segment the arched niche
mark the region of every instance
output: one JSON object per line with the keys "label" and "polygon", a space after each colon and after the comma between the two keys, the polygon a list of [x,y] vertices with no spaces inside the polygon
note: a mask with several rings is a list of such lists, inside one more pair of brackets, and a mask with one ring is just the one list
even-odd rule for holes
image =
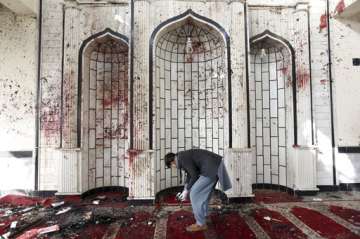
{"label": "arched niche", "polygon": [[81,149],[82,161],[81,169],[82,179],[82,192],[95,188],[114,186],[128,187],[128,178],[126,152],[129,147],[129,97],[128,62],[128,39],[124,36],[109,29],[107,29],[102,32],[97,33],[84,41],[80,49],[79,56],[79,70],[78,93],[79,97],[78,108],[78,145]]}
{"label": "arched niche", "polygon": [[288,183],[289,167],[288,159],[290,149],[297,144],[296,88],[295,61],[294,51],[290,43],[281,37],[269,31],[263,33],[251,38],[251,46],[250,61],[251,67],[249,85],[250,115],[251,146],[256,149],[253,165],[254,184],[275,185],[289,187]]}
{"label": "arched niche", "polygon": [[164,22],[155,29],[150,39],[150,108],[150,148],[154,150],[155,160],[156,191],[183,184],[181,178],[176,169],[166,169],[164,163],[164,157],[167,152],[176,152],[193,148],[202,148],[223,155],[225,148],[231,147],[231,89],[230,58],[230,43],[228,35],[220,25],[189,10],[187,12]]}

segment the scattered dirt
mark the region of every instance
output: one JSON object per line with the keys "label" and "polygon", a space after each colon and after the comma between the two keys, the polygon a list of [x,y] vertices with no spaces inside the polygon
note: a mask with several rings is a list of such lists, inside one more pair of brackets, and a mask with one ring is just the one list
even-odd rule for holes
{"label": "scattered dirt", "polygon": [[254,210],[252,215],[256,221],[264,230],[270,237],[274,239],[303,238],[307,238],[307,236],[298,228],[287,219],[279,213],[268,209],[263,208]]}

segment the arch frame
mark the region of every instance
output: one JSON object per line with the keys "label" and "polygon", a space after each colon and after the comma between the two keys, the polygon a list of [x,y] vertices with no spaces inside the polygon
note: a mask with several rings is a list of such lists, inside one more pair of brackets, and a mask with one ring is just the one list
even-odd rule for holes
{"label": "arch frame", "polygon": [[154,58],[154,52],[155,48],[154,45],[157,41],[158,36],[160,36],[163,30],[165,30],[171,25],[184,20],[189,19],[193,19],[206,25],[210,26],[212,29],[217,31],[222,37],[225,43],[227,59],[226,58],[227,66],[228,94],[228,113],[229,141],[229,148],[232,148],[232,105],[231,82],[231,77],[232,73],[231,66],[230,36],[222,26],[218,23],[213,20],[203,16],[196,13],[191,9],[189,9],[181,14],[174,17],[170,18],[163,22],[158,25],[153,31],[150,38],[149,43],[149,117],[149,149],[152,150],[153,148],[153,96],[154,68],[153,70]]}
{"label": "arch frame", "polygon": [[[81,127],[82,125],[81,123],[82,117],[81,118],[82,113],[82,99],[83,67],[83,55],[87,48],[94,40],[108,36],[110,36],[115,39],[117,39],[121,41],[126,44],[129,49],[129,38],[126,36],[109,28],[106,28],[106,29],[102,31],[92,35],[83,41],[81,45],[79,50],[78,61],[78,78],[77,85],[78,83],[77,96],[78,94],[77,103],[77,147],[81,149],[82,133]],[[131,106],[132,102],[130,102]],[[130,136],[130,140],[132,140],[131,138]]]}
{"label": "arch frame", "polygon": [[[277,42],[278,42],[283,45],[287,48],[291,56],[291,60],[292,70],[291,74],[292,80],[292,89],[293,109],[293,120],[294,134],[293,145],[296,146],[298,145],[297,121],[297,101],[296,70],[296,60],[295,51],[289,41],[288,41],[284,38],[274,33],[269,30],[265,30],[265,31],[261,33],[250,38],[250,46],[255,43],[265,39],[268,38]],[[249,90],[247,90],[247,98],[250,99]],[[248,115],[250,115],[250,109],[248,109]],[[250,123],[250,119],[248,119],[249,121]]]}

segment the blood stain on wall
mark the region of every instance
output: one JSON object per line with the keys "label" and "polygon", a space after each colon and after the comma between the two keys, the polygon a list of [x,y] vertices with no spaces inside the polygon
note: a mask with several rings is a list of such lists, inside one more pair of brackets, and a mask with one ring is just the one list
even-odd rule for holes
{"label": "blood stain on wall", "polygon": [[327,28],[327,14],[325,13],[326,14],[322,14],[320,17],[320,23],[319,27],[320,29],[320,33],[323,29]]}
{"label": "blood stain on wall", "polygon": [[297,72],[296,70],[297,81],[297,85],[299,89],[305,88],[308,84],[310,80],[310,76],[308,71],[301,67],[298,67]]}

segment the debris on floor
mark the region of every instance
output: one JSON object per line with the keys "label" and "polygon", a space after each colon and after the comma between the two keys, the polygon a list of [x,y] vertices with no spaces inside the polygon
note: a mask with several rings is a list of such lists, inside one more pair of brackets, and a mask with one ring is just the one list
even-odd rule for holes
{"label": "debris on floor", "polygon": [[0,198],[0,239],[122,239],[197,239],[206,238],[233,239],[242,238],[246,239],[261,238],[281,239],[296,238],[360,238],[360,193],[342,193],[320,194],[321,201],[314,201],[313,197],[301,198],[288,195],[284,198],[283,192],[272,192],[265,190],[256,192],[255,199],[249,203],[233,204],[219,203],[216,196],[211,200],[212,202],[207,219],[208,231],[193,233],[186,232],[186,227],[195,222],[189,203],[180,208],[181,203],[168,203],[175,197],[176,192],[164,195],[162,199],[154,205],[131,205],[123,195],[114,192],[89,195],[84,198],[79,196],[42,198],[8,195]]}
{"label": "debris on floor", "polygon": [[[95,239],[109,238],[118,239],[125,239],[129,238],[138,239],[152,238],[154,233],[156,219],[152,212],[154,207],[134,207],[121,200],[125,198],[114,193],[109,196],[101,195],[78,200],[74,200],[74,198],[61,200],[57,198],[51,198],[43,199],[24,196],[18,196],[8,195],[0,198],[0,239],[7,239],[15,238],[20,239],[50,238]],[[96,197],[99,204],[94,205],[93,202]],[[112,235],[112,237],[104,237],[104,235]],[[143,237],[146,233],[149,237]]]}

